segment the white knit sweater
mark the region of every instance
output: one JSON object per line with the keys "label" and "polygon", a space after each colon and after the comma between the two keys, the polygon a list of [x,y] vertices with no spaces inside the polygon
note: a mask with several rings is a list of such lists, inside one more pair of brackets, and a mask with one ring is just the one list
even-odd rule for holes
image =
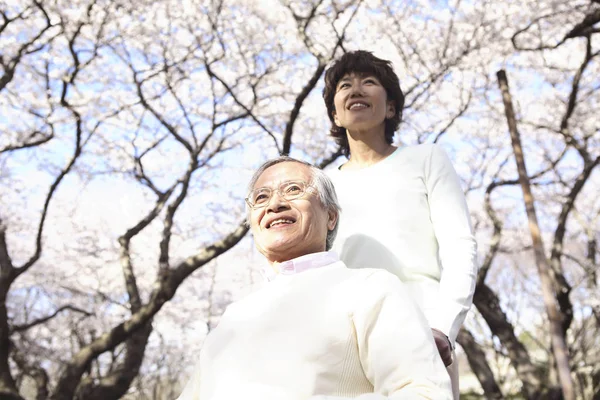
{"label": "white knit sweater", "polygon": [[333,248],[350,268],[384,268],[400,278],[407,286],[412,295],[425,314],[431,327],[438,329],[447,334],[453,343],[471,305],[477,275],[476,254],[476,244],[472,231],[468,210],[458,177],[448,157],[440,146],[428,144],[399,148],[391,155],[374,165],[360,170],[335,169],[327,172],[333,181],[342,207],[337,238]]}
{"label": "white knit sweater", "polygon": [[178,400],[327,400],[356,398],[362,400],[409,399],[451,399],[448,375],[439,356],[426,321],[398,279],[385,271],[372,269],[350,270],[340,261],[331,262],[332,253],[317,253],[296,259],[297,264],[309,260],[310,268],[298,273],[283,272],[263,288],[228,307],[217,328],[209,334],[203,346],[195,372]]}

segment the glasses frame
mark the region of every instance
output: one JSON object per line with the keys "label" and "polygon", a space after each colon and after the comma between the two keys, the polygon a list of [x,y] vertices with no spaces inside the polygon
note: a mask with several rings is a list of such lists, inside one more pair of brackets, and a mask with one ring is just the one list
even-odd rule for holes
{"label": "glasses frame", "polygon": [[[312,185],[302,180],[291,180],[283,182],[275,189],[268,187],[263,187],[252,190],[249,194],[245,199],[246,202],[249,207],[254,210],[266,207],[271,201],[275,191],[279,196],[281,198],[288,202],[302,197],[308,192]],[[254,194],[262,190],[268,190],[268,198],[264,204],[257,205],[253,203],[251,199],[255,197]],[[286,196],[282,189],[291,184],[298,184],[304,190],[299,194],[295,194],[291,196]]]}

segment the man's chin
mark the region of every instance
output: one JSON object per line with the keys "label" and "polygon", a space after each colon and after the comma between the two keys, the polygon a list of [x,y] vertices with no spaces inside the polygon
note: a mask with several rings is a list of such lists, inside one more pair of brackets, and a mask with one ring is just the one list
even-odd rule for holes
{"label": "man's chin", "polygon": [[268,259],[280,262],[284,261],[304,255],[303,253],[305,244],[302,240],[296,240],[284,240],[273,242],[269,246],[265,247],[266,253]]}

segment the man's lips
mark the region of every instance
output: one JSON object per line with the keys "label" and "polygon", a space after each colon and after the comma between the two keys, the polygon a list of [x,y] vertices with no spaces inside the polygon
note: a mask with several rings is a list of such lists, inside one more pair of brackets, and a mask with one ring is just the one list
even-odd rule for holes
{"label": "man's lips", "polygon": [[269,219],[265,225],[266,229],[268,229],[279,226],[283,226],[292,224],[296,222],[296,219],[292,217],[276,217],[276,218]]}

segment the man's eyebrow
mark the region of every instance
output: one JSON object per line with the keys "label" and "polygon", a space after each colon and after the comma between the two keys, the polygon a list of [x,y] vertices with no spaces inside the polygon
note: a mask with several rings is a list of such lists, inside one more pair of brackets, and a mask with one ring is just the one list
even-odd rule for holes
{"label": "man's eyebrow", "polygon": [[264,186],[253,189],[253,191],[264,189],[269,189],[278,188],[285,184],[292,183],[296,183],[301,181],[303,180],[295,179],[290,179],[292,180],[288,180],[282,181],[278,184],[274,186]]}

